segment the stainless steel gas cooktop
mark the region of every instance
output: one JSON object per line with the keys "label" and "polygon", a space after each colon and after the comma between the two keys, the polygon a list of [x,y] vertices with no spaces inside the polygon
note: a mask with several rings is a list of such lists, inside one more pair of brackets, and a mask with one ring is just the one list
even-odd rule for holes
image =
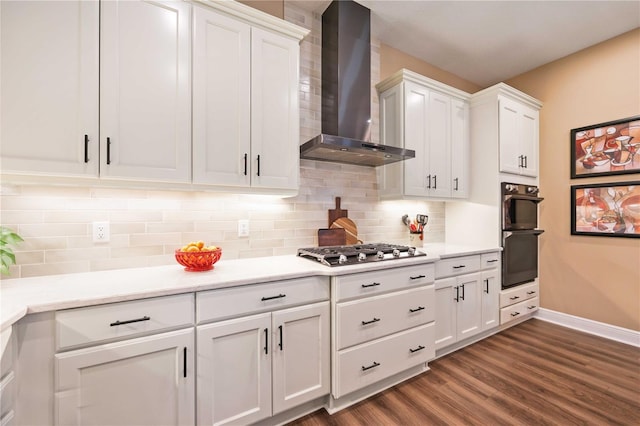
{"label": "stainless steel gas cooktop", "polygon": [[339,246],[331,246],[304,248],[298,249],[298,256],[304,257],[321,263],[328,266],[339,266],[393,260],[398,260],[420,256],[427,255],[413,247],[383,243],[376,243],[374,244],[363,244]]}

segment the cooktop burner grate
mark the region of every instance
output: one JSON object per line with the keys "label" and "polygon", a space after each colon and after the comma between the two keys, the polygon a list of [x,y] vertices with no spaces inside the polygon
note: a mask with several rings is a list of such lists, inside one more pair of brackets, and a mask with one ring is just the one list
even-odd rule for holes
{"label": "cooktop burner grate", "polygon": [[362,244],[339,246],[314,247],[298,249],[298,256],[315,260],[329,266],[337,266],[388,260],[396,260],[409,257],[422,256],[426,254],[408,246],[384,243],[375,243],[371,244]]}

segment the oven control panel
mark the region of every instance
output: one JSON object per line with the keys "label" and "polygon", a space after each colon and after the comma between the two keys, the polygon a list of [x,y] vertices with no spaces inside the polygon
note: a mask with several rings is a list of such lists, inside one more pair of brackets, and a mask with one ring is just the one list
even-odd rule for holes
{"label": "oven control panel", "polygon": [[502,195],[522,195],[537,196],[539,193],[539,188],[536,186],[527,185],[510,183],[502,183]]}

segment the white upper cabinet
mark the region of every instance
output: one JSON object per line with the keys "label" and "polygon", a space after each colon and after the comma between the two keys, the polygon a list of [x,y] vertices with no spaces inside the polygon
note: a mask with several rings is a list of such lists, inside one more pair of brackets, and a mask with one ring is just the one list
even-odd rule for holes
{"label": "white upper cabinet", "polygon": [[3,173],[36,174],[97,177],[99,170],[98,142],[99,6],[97,1],[69,2],[2,1],[0,5],[0,48],[1,64],[0,81],[0,148],[1,168]]}
{"label": "white upper cabinet", "polygon": [[539,111],[515,100],[500,95],[499,102],[500,171],[502,172],[537,177],[538,171]]}
{"label": "white upper cabinet", "polygon": [[191,178],[191,160],[190,29],[190,5],[184,2],[164,1],[108,1],[101,3],[101,19],[100,130],[102,167],[101,176],[111,178],[122,178],[182,182],[189,182]]}
{"label": "white upper cabinet", "polygon": [[407,70],[402,70],[377,85],[380,97],[381,143],[416,151],[415,158],[377,168],[381,199],[411,198],[430,198],[443,199],[468,197],[469,155],[469,133],[468,94]]}
{"label": "white upper cabinet", "polygon": [[298,102],[299,62],[299,40],[307,33],[297,27],[281,22],[282,32],[262,28],[259,21],[243,19],[230,13],[231,3],[213,3],[211,8],[194,7],[193,110],[193,182],[199,184],[264,189],[279,189],[297,191],[299,179],[299,106]]}

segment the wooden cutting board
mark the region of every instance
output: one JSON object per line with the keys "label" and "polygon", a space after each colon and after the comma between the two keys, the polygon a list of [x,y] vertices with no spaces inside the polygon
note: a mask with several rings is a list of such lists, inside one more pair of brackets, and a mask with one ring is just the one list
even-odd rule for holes
{"label": "wooden cutting board", "polygon": [[318,246],[342,246],[346,244],[346,233],[345,229],[341,228],[336,228],[332,229],[318,229]]}
{"label": "wooden cutting board", "polygon": [[347,217],[348,215],[348,210],[342,210],[340,204],[341,204],[341,200],[340,196],[335,198],[336,208],[334,209],[329,209],[328,212],[328,226],[331,227],[331,226],[338,218]]}
{"label": "wooden cutting board", "polygon": [[357,233],[358,233],[356,224],[350,219],[346,217],[340,217],[333,222],[330,227],[332,229],[344,229],[346,236],[346,244],[355,244],[362,243],[362,241],[358,239]]}

